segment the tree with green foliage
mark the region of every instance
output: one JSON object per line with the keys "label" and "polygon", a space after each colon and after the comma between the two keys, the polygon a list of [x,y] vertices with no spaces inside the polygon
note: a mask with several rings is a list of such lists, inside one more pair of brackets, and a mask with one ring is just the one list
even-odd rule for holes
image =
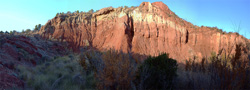
{"label": "tree with green foliage", "polygon": [[38,30],[40,30],[42,26],[41,24],[38,24]]}
{"label": "tree with green foliage", "polygon": [[13,30],[13,34],[16,34],[18,32],[15,30]]}
{"label": "tree with green foliage", "polygon": [[71,14],[70,10],[69,12],[68,10],[67,14]]}
{"label": "tree with green foliage", "polygon": [[41,24],[37,24],[37,26],[36,24],[34,30],[40,30],[41,26]]}
{"label": "tree with green foliage", "polygon": [[31,29],[27,29],[26,28],[25,33],[27,33],[31,32]]}
{"label": "tree with green foliage", "polygon": [[173,79],[177,76],[177,61],[171,58],[169,58],[169,55],[165,53],[155,57],[151,57],[151,56],[147,58],[139,68],[138,71],[137,81],[139,82],[138,88],[141,89],[147,89],[145,90],[152,89],[157,89],[155,90],[164,89],[171,89],[173,88],[173,84],[172,83]]}
{"label": "tree with green foliage", "polygon": [[14,34],[13,31],[8,32],[12,35]]}
{"label": "tree with green foliage", "polygon": [[124,6],[124,8],[128,8],[128,6]]}
{"label": "tree with green foliage", "polygon": [[4,34],[4,33],[1,29],[0,34]]}
{"label": "tree with green foliage", "polygon": [[56,15],[56,17],[60,15],[58,12]]}
{"label": "tree with green foliage", "polygon": [[87,12],[91,13],[94,13],[94,10],[92,9]]}
{"label": "tree with green foliage", "polygon": [[5,31],[5,34],[9,34],[9,32],[7,31]]}
{"label": "tree with green foliage", "polygon": [[34,30],[38,30],[38,26],[36,24]]}
{"label": "tree with green foliage", "polygon": [[21,33],[25,33],[24,29],[23,28]]}
{"label": "tree with green foliage", "polygon": [[76,13],[79,13],[79,10],[77,10]]}

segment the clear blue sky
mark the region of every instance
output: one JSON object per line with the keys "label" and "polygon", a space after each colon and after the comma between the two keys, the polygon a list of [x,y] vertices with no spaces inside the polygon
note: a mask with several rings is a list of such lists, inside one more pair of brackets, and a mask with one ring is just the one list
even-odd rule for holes
{"label": "clear blue sky", "polygon": [[[0,30],[6,31],[15,30],[20,31],[23,29],[33,29],[36,24],[40,24],[44,25],[48,20],[53,18],[58,12],[65,12],[69,11],[73,12],[77,10],[82,11],[87,11],[91,9],[98,10],[102,8],[111,6],[115,7],[124,6],[139,6],[143,0],[1,0],[0,3]],[[233,30],[233,23],[240,24],[241,28],[240,34],[250,38],[250,0],[164,0],[163,2],[168,5],[168,7],[180,17],[196,25],[201,26],[201,25],[208,26],[216,26],[221,29],[228,32]],[[144,0],[152,3],[158,0]]]}

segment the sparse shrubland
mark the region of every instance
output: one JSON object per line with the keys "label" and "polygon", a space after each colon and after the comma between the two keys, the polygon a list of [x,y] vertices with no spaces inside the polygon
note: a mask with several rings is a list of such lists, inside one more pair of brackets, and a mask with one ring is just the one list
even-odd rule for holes
{"label": "sparse shrubland", "polygon": [[97,86],[98,89],[169,89],[173,88],[173,86],[172,82],[176,75],[177,65],[176,60],[169,58],[167,54],[163,54],[157,57],[148,57],[148,59],[146,59],[144,63],[140,64],[136,63],[137,58],[133,58],[130,53],[127,54],[113,50],[109,50],[101,53],[96,51],[90,51],[81,55],[81,59],[80,63],[84,68],[86,70],[90,72],[93,72],[90,70],[94,70],[96,74]]}
{"label": "sparse shrubland", "polygon": [[113,50],[107,50],[109,51],[101,52],[103,53],[93,51],[86,53],[81,56],[81,64],[85,69],[89,70],[89,68],[91,68],[90,70],[94,69],[96,74],[97,84],[97,88],[100,89],[129,89],[133,87],[132,82],[134,78],[133,78],[135,75],[136,65],[135,61],[130,54],[128,54],[120,52]]}
{"label": "sparse shrubland", "polygon": [[219,89],[249,89],[250,79],[249,59],[245,58],[242,58],[241,52],[242,50],[241,45],[236,46],[235,54],[230,56],[222,55],[217,55],[216,53],[212,53],[210,58],[204,58],[199,62],[191,59],[185,63],[185,67],[178,67],[176,60],[169,58],[168,54],[162,54],[158,56],[152,57],[150,56],[141,63],[138,63],[138,58],[133,57],[131,53],[124,53],[120,51],[116,51],[111,49],[107,51],[101,52],[94,50],[88,50],[83,52],[79,54],[72,54],[62,57],[57,57],[53,60],[48,60],[42,64],[38,65],[34,68],[21,66],[18,67],[20,73],[19,77],[27,83],[27,88],[38,89],[38,90],[42,89],[110,89],[114,90],[121,89],[133,89],[137,90],[152,89]]}
{"label": "sparse shrubland", "polygon": [[99,10],[94,11],[92,8],[91,10],[90,10],[87,12],[85,12],[77,10],[74,12],[68,11],[67,13],[61,12],[57,13],[55,17],[64,17],[75,16],[79,14],[86,15],[87,16],[91,15]]}
{"label": "sparse shrubland", "polygon": [[[250,70],[249,65],[250,51],[250,44],[249,40],[241,36],[237,36],[240,30],[240,24],[235,26],[234,30],[238,33],[229,33],[229,35],[221,29],[215,27],[197,26],[179,17],[161,2],[152,4],[148,3],[144,3],[137,7],[130,7],[126,6],[116,8],[110,7],[95,11],[92,9],[85,12],[77,10],[72,12],[70,11],[57,13],[55,17],[47,22],[44,26],[39,24],[30,29],[23,29],[22,32],[10,31],[0,31],[0,90],[2,89],[15,87],[26,90],[59,90],[63,89],[70,90],[91,90],[95,89],[106,90],[140,90],[191,89],[250,89]],[[202,58],[201,56],[206,56],[210,50],[216,50],[224,48],[216,53],[211,53],[211,57]],[[123,50],[128,53],[111,49],[109,50],[103,50],[112,46]],[[169,52],[170,55],[164,53],[157,56],[148,56],[140,54],[154,55],[158,52]],[[191,58],[185,63],[181,63],[184,59]],[[180,64],[173,58],[179,59]],[[243,46],[236,44],[241,42]],[[236,47],[235,53],[232,49]],[[18,80],[17,85],[14,81]],[[230,52],[233,51],[233,56]],[[228,47],[232,45],[232,48]],[[13,77],[10,79],[7,77]]]}
{"label": "sparse shrubland", "polygon": [[176,84],[179,89],[187,89],[185,88],[194,89],[246,89],[250,88],[249,86],[250,82],[250,76],[249,59],[245,58],[242,58],[241,54],[242,48],[241,50],[241,45],[236,45],[236,49],[235,51],[236,53],[232,56],[227,57],[226,55],[219,56],[214,53],[213,52],[211,57],[207,59],[203,58],[201,62],[199,63],[194,60],[187,61],[186,65],[185,70],[179,70],[178,73],[180,76],[177,81]]}
{"label": "sparse shrubland", "polygon": [[33,68],[21,66],[18,67],[20,72],[20,78],[27,82],[28,87],[26,88],[30,88],[38,90],[51,90],[56,89],[65,90],[74,89],[72,90],[87,89],[95,89],[95,84],[94,73],[89,73],[87,74],[86,72],[81,66],[78,62],[79,59],[76,58],[79,58],[75,55],[70,55],[68,56],[60,57],[50,61],[44,63]]}

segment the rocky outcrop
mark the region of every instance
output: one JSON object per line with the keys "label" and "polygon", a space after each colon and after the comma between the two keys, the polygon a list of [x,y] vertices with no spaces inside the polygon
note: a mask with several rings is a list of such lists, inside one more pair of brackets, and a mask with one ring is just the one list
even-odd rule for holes
{"label": "rocky outcrop", "polygon": [[147,2],[143,2],[140,6],[136,7],[126,8],[127,7],[114,8],[110,7],[101,9],[97,12],[93,13],[79,13],[65,14],[59,15],[49,21],[42,28],[39,33],[44,37],[48,39],[56,39],[60,41],[65,41],[69,42],[71,47],[76,51],[81,47],[90,46],[96,48],[100,50],[105,50],[111,48],[125,52],[131,52],[139,54],[150,55],[157,55],[164,52],[169,53],[171,57],[180,61],[186,60],[190,58],[199,58],[206,57],[210,56],[211,52],[215,52],[218,54],[224,53],[229,54],[229,52],[233,52],[235,48],[235,45],[241,43],[244,49],[246,47],[246,43],[249,42],[247,39],[235,33],[227,33],[221,32],[218,28],[208,27],[199,27],[192,24],[180,18],[173,12],[168,8],[168,6],[161,2],[157,2],[151,3]]}

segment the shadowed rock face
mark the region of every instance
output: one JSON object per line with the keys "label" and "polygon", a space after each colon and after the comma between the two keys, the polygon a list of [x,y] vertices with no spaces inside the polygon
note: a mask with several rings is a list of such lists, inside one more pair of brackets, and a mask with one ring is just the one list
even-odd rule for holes
{"label": "shadowed rock face", "polygon": [[77,51],[79,47],[90,46],[102,50],[113,48],[117,50],[121,50],[125,52],[131,52],[139,54],[152,55],[157,55],[160,53],[166,52],[170,54],[170,58],[171,57],[180,61],[183,61],[187,59],[196,57],[200,58],[210,56],[211,52],[216,52],[217,54],[224,53],[229,54],[228,52],[234,51],[236,44],[242,43],[244,48],[246,48],[246,43],[249,42],[247,39],[242,36],[235,33],[230,34],[221,32],[217,28],[205,27],[199,27],[192,24],[180,18],[167,7],[164,3],[160,2],[148,3],[150,2],[143,2],[140,6],[136,7],[126,8],[111,8],[113,7],[104,8],[94,13],[77,13],[60,15],[55,17],[46,23],[41,29],[39,33],[45,38],[52,39],[56,39],[60,41],[65,41],[69,42],[73,50]]}

